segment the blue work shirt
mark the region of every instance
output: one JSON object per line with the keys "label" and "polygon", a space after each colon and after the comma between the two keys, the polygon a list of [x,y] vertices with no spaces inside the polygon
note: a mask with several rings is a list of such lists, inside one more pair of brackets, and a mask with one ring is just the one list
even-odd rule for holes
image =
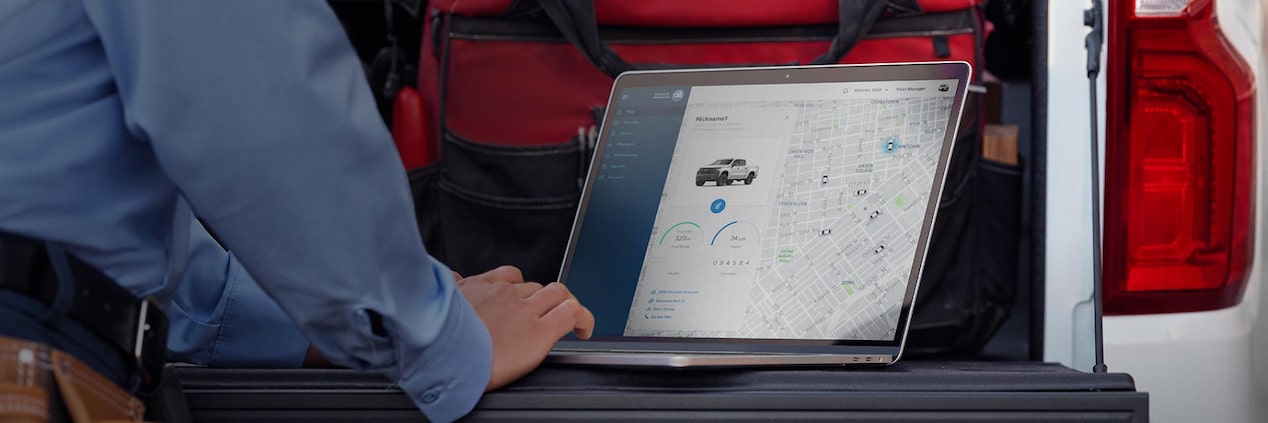
{"label": "blue work shirt", "polygon": [[[427,255],[420,240],[404,170],[371,98],[360,66],[338,21],[324,1],[195,1],[0,0],[0,230],[59,243],[136,294],[159,297],[173,321],[172,348],[176,360],[236,364],[299,364],[306,346],[295,327],[333,363],[378,371],[397,381],[431,420],[453,420],[470,411],[488,383],[492,356],[489,335],[470,305],[459,296],[449,270]],[[195,216],[212,229],[231,255],[210,237]]]}

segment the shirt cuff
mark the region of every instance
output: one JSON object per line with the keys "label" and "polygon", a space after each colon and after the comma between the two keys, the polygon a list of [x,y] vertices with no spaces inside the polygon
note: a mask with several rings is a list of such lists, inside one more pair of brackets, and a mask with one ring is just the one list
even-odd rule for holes
{"label": "shirt cuff", "polygon": [[436,340],[426,348],[423,358],[404,357],[404,362],[414,364],[398,382],[400,387],[431,421],[443,422],[456,420],[468,414],[475,406],[484,392],[490,379],[492,362],[492,343],[486,327],[469,303],[455,291],[445,325]]}

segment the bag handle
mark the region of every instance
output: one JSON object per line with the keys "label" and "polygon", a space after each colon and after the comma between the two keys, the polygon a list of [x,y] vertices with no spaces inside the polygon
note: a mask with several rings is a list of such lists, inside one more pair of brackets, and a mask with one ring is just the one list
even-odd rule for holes
{"label": "bag handle", "polygon": [[[608,75],[614,77],[625,71],[639,69],[627,62],[607,46],[599,37],[594,0],[539,0],[541,7],[554,25],[572,45],[578,49],[589,61]],[[838,30],[827,52],[806,64],[835,64],[857,44],[879,18],[886,5],[886,0],[838,0],[839,12]]]}

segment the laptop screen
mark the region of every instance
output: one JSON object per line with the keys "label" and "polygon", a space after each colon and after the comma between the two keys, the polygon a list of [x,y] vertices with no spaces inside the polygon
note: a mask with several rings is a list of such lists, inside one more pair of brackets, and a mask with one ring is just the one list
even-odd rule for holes
{"label": "laptop screen", "polygon": [[585,204],[580,213],[563,281],[596,316],[598,337],[645,337],[895,341],[921,243],[941,158],[960,84],[956,78],[911,80],[724,85],[618,86],[608,110]]}

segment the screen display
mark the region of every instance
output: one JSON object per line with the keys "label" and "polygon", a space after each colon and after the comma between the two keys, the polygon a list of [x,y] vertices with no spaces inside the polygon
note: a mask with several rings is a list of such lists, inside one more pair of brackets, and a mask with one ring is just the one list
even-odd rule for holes
{"label": "screen display", "polygon": [[591,195],[581,215],[566,284],[597,315],[596,336],[890,341],[895,339],[926,213],[956,96],[956,79],[717,86],[630,87],[617,91],[604,128],[604,143],[595,161]]}

